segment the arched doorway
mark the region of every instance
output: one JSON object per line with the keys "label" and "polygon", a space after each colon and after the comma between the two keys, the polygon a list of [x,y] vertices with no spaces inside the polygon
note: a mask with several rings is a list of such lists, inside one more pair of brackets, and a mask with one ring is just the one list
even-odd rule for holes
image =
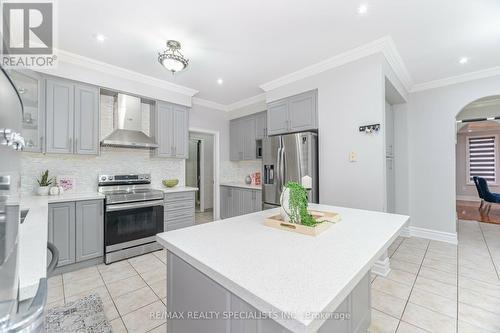
{"label": "arched doorway", "polygon": [[500,205],[487,203],[483,204],[473,180],[474,176],[480,177],[486,180],[490,191],[494,193],[500,193],[500,96],[491,96],[476,100],[462,109],[457,116],[456,159],[456,183],[457,215],[460,220],[470,220],[488,223],[500,223]]}

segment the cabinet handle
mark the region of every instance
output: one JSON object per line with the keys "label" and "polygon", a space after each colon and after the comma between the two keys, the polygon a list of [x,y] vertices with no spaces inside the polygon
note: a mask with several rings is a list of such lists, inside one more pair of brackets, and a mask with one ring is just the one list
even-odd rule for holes
{"label": "cabinet handle", "polygon": [[72,142],[72,138],[69,138],[68,147],[70,150],[71,153],[73,150]]}
{"label": "cabinet handle", "polygon": [[78,138],[75,138],[75,143],[74,150],[75,154],[78,150]]}

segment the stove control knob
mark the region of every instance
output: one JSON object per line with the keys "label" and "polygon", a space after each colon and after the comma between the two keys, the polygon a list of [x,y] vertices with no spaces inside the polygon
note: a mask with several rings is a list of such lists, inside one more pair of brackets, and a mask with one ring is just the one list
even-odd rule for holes
{"label": "stove control knob", "polygon": [[113,180],[113,176],[108,176],[108,180]]}
{"label": "stove control knob", "polygon": [[107,180],[106,179],[106,176],[101,176],[100,180],[103,181]]}
{"label": "stove control knob", "polygon": [[149,179],[149,176],[147,175],[146,174],[145,179]]}

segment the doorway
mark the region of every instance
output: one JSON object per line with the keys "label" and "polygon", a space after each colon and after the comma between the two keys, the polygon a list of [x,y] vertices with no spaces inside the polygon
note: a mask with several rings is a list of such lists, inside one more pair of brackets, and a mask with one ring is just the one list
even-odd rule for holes
{"label": "doorway", "polygon": [[195,202],[195,222],[198,224],[210,222],[214,220],[214,207],[215,203],[214,196],[214,161],[215,157],[214,142],[214,135],[212,134],[194,131],[189,131],[189,156],[186,162],[186,186],[196,187],[199,189],[196,193]]}
{"label": "doorway", "polygon": [[480,189],[476,186],[473,177],[479,177],[485,180],[488,190],[493,193],[500,193],[500,120],[500,96],[494,96],[478,100],[468,105],[457,115],[456,154],[456,199],[457,215],[459,220],[469,220],[500,225],[500,204],[493,203],[483,199],[479,194]]}

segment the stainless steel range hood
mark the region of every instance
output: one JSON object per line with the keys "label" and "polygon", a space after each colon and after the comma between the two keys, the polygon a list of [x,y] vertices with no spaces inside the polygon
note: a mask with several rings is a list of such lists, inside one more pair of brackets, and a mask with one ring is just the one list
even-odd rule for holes
{"label": "stainless steel range hood", "polygon": [[116,109],[113,113],[113,125],[114,131],[101,141],[101,146],[114,146],[121,147],[144,148],[157,148],[158,146],[151,137],[147,136],[142,130],[142,117],[141,102],[140,98],[123,94],[117,94]]}

